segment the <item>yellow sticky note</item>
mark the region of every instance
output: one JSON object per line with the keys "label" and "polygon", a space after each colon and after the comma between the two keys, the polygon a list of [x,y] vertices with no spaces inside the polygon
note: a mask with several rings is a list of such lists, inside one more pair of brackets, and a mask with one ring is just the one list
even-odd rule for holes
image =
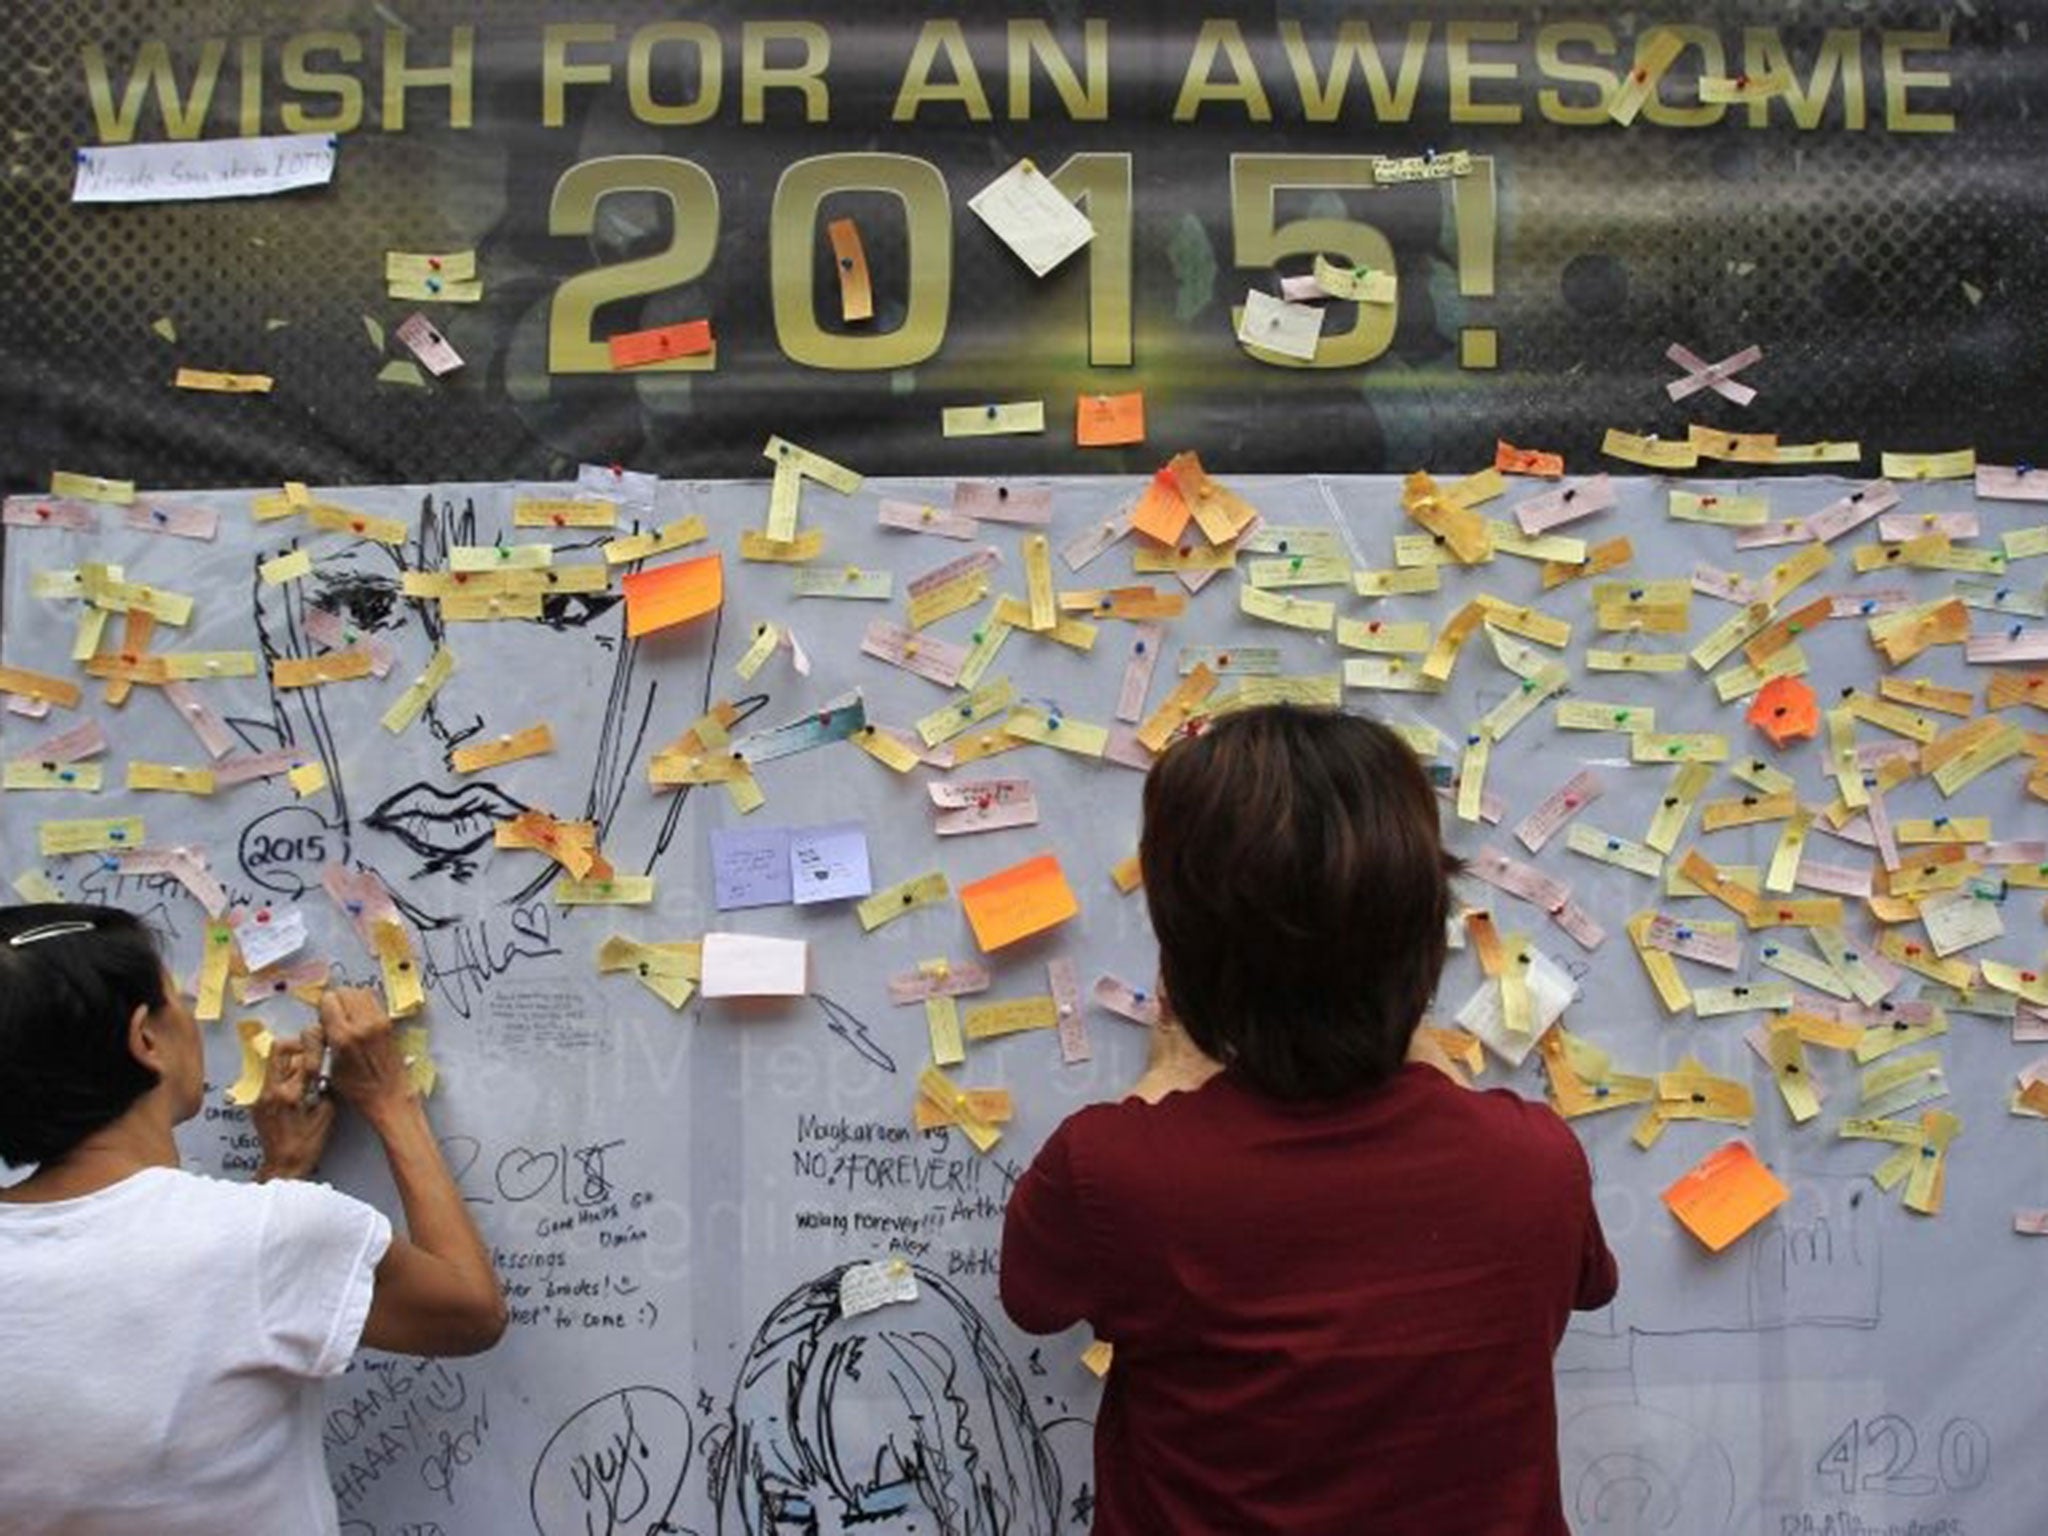
{"label": "yellow sticky note", "polygon": [[225,1092],[226,1101],[236,1106],[246,1108],[255,1104],[261,1093],[269,1059],[275,1043],[274,1035],[257,1019],[244,1019],[237,1024],[242,1063],[240,1076]]}
{"label": "yellow sticky note", "polygon": [[508,733],[479,744],[458,749],[451,755],[451,764],[457,772],[467,773],[554,751],[554,741],[550,727],[544,722],[513,733]]}
{"label": "yellow sticky note", "polygon": [[519,499],[514,502],[514,527],[611,528],[617,526],[617,503],[602,499]]}
{"label": "yellow sticky note", "polygon": [[920,1096],[929,1100],[961,1129],[978,1151],[986,1153],[1000,1140],[1001,1133],[978,1114],[973,1099],[933,1066],[927,1066],[919,1073],[918,1086]]}
{"label": "yellow sticky note", "polygon": [[814,560],[824,552],[825,538],[822,528],[807,530],[788,541],[777,541],[760,529],[743,530],[740,539],[740,557],[748,561],[799,564]]}
{"label": "yellow sticky note", "polygon": [[96,501],[125,505],[133,503],[137,496],[134,482],[68,471],[54,471],[51,476],[50,493],[54,497]]}
{"label": "yellow sticky note", "polygon": [[938,903],[951,895],[950,885],[942,872],[932,871],[901,882],[874,893],[857,904],[855,911],[863,929],[869,932],[909,912]]}
{"label": "yellow sticky note", "polygon": [[394,1018],[405,1017],[418,1012],[424,1005],[424,996],[417,963],[403,925],[387,918],[373,925],[374,947],[380,963],[388,1011]]}
{"label": "yellow sticky note", "polygon": [[173,382],[175,387],[192,391],[227,393],[270,393],[274,385],[273,376],[258,374],[241,374],[180,367],[175,373]]}
{"label": "yellow sticky note", "polygon": [[38,828],[39,850],[44,857],[140,847],[145,841],[145,824],[141,817],[125,817],[41,822]]}
{"label": "yellow sticky note", "polygon": [[655,533],[625,536],[608,542],[601,549],[607,564],[618,564],[646,558],[708,538],[708,526],[703,516],[693,514],[666,525]]}
{"label": "yellow sticky note", "polygon": [[216,921],[208,924],[200,972],[195,984],[194,1016],[203,1021],[218,1020],[222,1015],[226,985],[234,957],[233,930],[225,923]]}
{"label": "yellow sticky note", "polygon": [[942,412],[942,435],[949,438],[1041,433],[1046,429],[1043,400],[947,407]]}
{"label": "yellow sticky note", "polygon": [[646,905],[654,900],[654,877],[615,874],[607,878],[569,879],[557,881],[551,889],[552,898],[560,905]]}
{"label": "yellow sticky note", "polygon": [[268,585],[281,585],[310,575],[313,568],[310,552],[300,548],[259,564],[258,573],[262,581]]}
{"label": "yellow sticky note", "polygon": [[171,765],[131,761],[127,767],[127,789],[209,795],[215,791],[215,779],[212,770]]}
{"label": "yellow sticky note", "polygon": [[988,953],[1063,922],[1079,913],[1079,906],[1056,856],[1044,853],[962,887],[959,897],[980,947]]}
{"label": "yellow sticky note", "polygon": [[455,659],[445,646],[437,648],[427,667],[381,717],[382,727],[393,734],[401,732],[422,713],[426,705],[454,671]]}
{"label": "yellow sticky note", "polygon": [[906,742],[870,723],[854,734],[851,739],[861,750],[897,773],[907,772],[919,765],[920,759],[916,751]]}

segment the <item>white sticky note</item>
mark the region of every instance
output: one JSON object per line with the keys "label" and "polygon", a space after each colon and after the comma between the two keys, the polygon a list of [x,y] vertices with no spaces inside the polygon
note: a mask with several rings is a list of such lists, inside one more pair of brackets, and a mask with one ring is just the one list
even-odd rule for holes
{"label": "white sticky note", "polygon": [[236,928],[236,943],[248,968],[253,971],[264,970],[299,951],[307,943],[308,933],[304,916],[298,908],[283,909],[261,909],[246,916]]}
{"label": "white sticky note", "polygon": [[330,182],[334,173],[338,140],[328,133],[96,147],[77,150],[73,203],[135,203],[206,200],[267,195]]}
{"label": "white sticky note", "polygon": [[728,932],[707,932],[702,940],[701,987],[703,997],[802,996],[807,992],[808,947],[806,941]]}
{"label": "white sticky note", "polygon": [[887,1260],[849,1265],[842,1271],[840,1281],[840,1311],[843,1318],[853,1318],[888,1305],[915,1302],[919,1295],[915,1272],[908,1261],[899,1256]]}
{"label": "white sticky note", "polygon": [[1545,1030],[1558,1019],[1577,994],[1577,987],[1570,974],[1541,951],[1531,947],[1527,981],[1534,1014],[1531,1030],[1525,1034],[1508,1030],[1502,1011],[1500,984],[1488,977],[1455,1015],[1457,1023],[1479,1038],[1485,1046],[1510,1066],[1518,1066],[1527,1056]]}
{"label": "white sticky note", "polygon": [[1040,172],[1030,160],[1025,158],[968,201],[975,214],[1039,277],[1043,277],[1092,240],[1095,232],[1088,218]]}
{"label": "white sticky note", "polygon": [[1322,309],[1307,305],[1290,303],[1255,289],[1247,293],[1237,333],[1240,343],[1306,361],[1314,359],[1325,314]]}

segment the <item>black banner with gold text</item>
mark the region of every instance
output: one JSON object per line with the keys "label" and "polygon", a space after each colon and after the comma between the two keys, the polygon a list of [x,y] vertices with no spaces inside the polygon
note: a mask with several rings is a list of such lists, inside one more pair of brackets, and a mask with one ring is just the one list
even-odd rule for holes
{"label": "black banner with gold text", "polygon": [[[1630,10],[1487,4],[964,6],[577,3],[100,3],[8,6],[5,281],[6,489],[42,486],[57,467],[165,485],[553,477],[587,460],[688,477],[762,474],[762,440],[779,432],[870,473],[1144,471],[1186,446],[1229,471],[1478,466],[1503,436],[1592,466],[1607,428],[1682,437],[1692,424],[1885,449],[1976,448],[1987,460],[2026,462],[2040,450],[2048,281],[2044,259],[2042,7],[1713,1]],[[338,141],[332,184],[258,199],[111,206],[71,201],[76,152],[93,146],[308,132]],[[972,196],[1026,157],[1089,216],[1094,239],[1040,279],[968,207]],[[1354,278],[1384,277],[1375,299],[1325,299],[1314,359],[1303,363],[1239,341],[1237,309],[1321,259]],[[474,252],[481,297],[460,303],[392,298],[386,254]],[[1746,406],[1708,388],[1672,401],[1673,342],[1709,363],[1759,345]],[[612,337],[708,320],[716,352],[616,369]],[[1075,416],[1091,397],[1142,394],[1143,444],[1079,448]],[[1042,401],[1042,433],[946,437],[944,410]],[[858,231],[874,313],[849,321],[829,225]],[[465,361],[443,378],[416,368],[395,330],[420,311]],[[269,393],[232,395],[174,388],[180,367],[271,376]]]}

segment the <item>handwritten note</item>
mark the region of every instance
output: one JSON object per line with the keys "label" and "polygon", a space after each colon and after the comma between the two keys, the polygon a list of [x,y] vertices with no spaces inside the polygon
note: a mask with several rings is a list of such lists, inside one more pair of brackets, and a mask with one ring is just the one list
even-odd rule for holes
{"label": "handwritten note", "polygon": [[204,200],[271,195],[330,182],[335,170],[338,140],[323,133],[239,139],[95,147],[77,151],[73,203],[137,203]]}
{"label": "handwritten note", "polygon": [[1095,232],[1088,218],[1042,174],[1029,159],[1023,159],[969,200],[970,209],[1039,277],[1043,277],[1092,240]]}
{"label": "handwritten note", "polygon": [[789,839],[788,868],[795,904],[802,905],[867,897],[872,891],[868,843],[865,830],[859,822],[846,822],[793,829]]}
{"label": "handwritten note", "polygon": [[622,580],[628,615],[628,635],[637,637],[709,614],[722,606],[724,585],[722,555],[713,554],[627,575]]}
{"label": "handwritten note", "polygon": [[1078,914],[1079,906],[1056,856],[1045,853],[961,887],[959,897],[981,949],[988,953],[1060,924]]}

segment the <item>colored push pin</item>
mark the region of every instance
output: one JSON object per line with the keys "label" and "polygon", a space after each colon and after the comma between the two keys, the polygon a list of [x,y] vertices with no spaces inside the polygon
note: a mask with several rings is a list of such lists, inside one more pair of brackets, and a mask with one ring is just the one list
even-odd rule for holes
{"label": "colored push pin", "polygon": [[996,419],[999,410],[995,404],[990,404],[985,407],[985,414],[987,419],[992,420]]}

